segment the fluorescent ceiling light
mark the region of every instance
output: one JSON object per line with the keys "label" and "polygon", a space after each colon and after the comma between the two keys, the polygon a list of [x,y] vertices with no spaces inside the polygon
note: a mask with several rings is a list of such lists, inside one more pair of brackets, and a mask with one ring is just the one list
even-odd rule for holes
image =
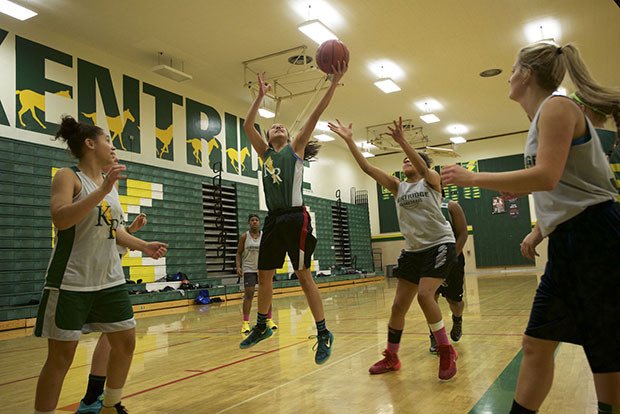
{"label": "fluorescent ceiling light", "polygon": [[328,127],[328,122],[322,121],[318,121],[316,125],[315,129],[322,131],[329,132],[330,130],[329,125]]}
{"label": "fluorescent ceiling light", "polygon": [[426,123],[430,124],[431,123],[435,123],[440,121],[440,120],[436,115],[431,113],[432,114],[427,114],[420,116],[420,120],[421,119]]}
{"label": "fluorescent ceiling light", "polygon": [[7,0],[0,0],[0,12],[8,15],[19,20],[23,21],[33,17],[37,15],[38,13]]}
{"label": "fluorescent ceiling light", "polygon": [[396,92],[401,90],[401,88],[390,78],[384,78],[378,80],[374,82],[374,85],[387,94],[387,93],[391,93]]}
{"label": "fluorescent ceiling light", "polygon": [[464,134],[468,132],[468,128],[465,126],[461,124],[452,124],[447,127],[447,131],[453,134]]}
{"label": "fluorescent ceiling light", "polygon": [[557,95],[566,96],[568,95],[567,90],[565,87],[560,86],[554,93],[553,91],[553,95]]}
{"label": "fluorescent ceiling light", "polygon": [[455,144],[461,144],[466,142],[466,140],[464,137],[460,136],[450,137],[450,141]]}
{"label": "fluorescent ceiling light", "polygon": [[259,108],[258,111],[259,115],[264,118],[273,118],[275,117],[275,113],[267,109],[263,108]]}
{"label": "fluorescent ceiling light", "polygon": [[366,158],[369,158],[374,157],[376,156],[372,153],[368,151],[364,151],[363,153],[362,151],[362,155]]}
{"label": "fluorescent ceiling light", "polygon": [[526,25],[524,29],[524,32],[528,42],[533,43],[543,41],[551,41],[557,42],[561,36],[561,29],[560,24],[555,20],[550,18],[532,22]]}
{"label": "fluorescent ceiling light", "polygon": [[339,38],[329,29],[317,19],[314,20],[309,20],[301,24],[298,28],[300,31],[309,37],[319,45],[328,40],[335,39]]}
{"label": "fluorescent ceiling light", "polygon": [[405,78],[405,73],[402,68],[391,60],[383,59],[384,60],[373,61],[367,64],[368,69],[373,73],[374,77],[379,78],[390,78],[398,80]]}
{"label": "fluorescent ceiling light", "polygon": [[430,112],[439,111],[443,109],[443,105],[433,98],[428,98],[423,100],[414,103],[415,105],[420,111],[425,112]]}
{"label": "fluorescent ceiling light", "polygon": [[356,146],[361,148],[364,150],[368,150],[375,149],[378,147],[373,144],[367,141],[358,141],[360,142],[356,142]]}
{"label": "fluorescent ceiling light", "polygon": [[334,141],[335,139],[335,138],[329,135],[323,134],[317,134],[319,135],[314,135],[314,138],[321,142],[327,142]]}

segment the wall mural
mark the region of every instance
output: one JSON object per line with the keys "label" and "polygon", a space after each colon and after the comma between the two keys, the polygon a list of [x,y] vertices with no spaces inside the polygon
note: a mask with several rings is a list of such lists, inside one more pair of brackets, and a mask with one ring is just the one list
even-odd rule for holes
{"label": "wall mural", "polygon": [[[14,53],[15,79],[3,78],[0,82],[10,84],[15,94],[15,110],[14,121],[7,115],[5,102],[11,97],[0,94],[0,125],[39,133],[50,136],[57,131],[59,119],[46,119],[46,108],[53,93],[55,103],[60,99],[66,99],[67,108],[71,108],[72,100],[77,108],[75,115],[79,121],[99,126],[108,132],[115,147],[120,151],[145,155],[143,148],[148,141],[148,148],[154,148],[155,158],[192,166],[203,167],[206,172],[211,171],[215,163],[222,162],[225,173],[257,179],[260,163],[243,129],[243,119],[227,112],[222,116],[218,109],[124,74],[112,71],[106,67],[69,54],[0,29],[0,47],[4,47],[14,39]],[[175,105],[185,111],[185,131],[175,125]],[[185,157],[176,154],[175,139],[185,141]],[[68,81],[66,76],[59,76],[58,71],[64,72],[66,68],[74,76],[73,81]],[[154,124],[145,129],[141,119],[154,119]],[[154,131],[154,136],[145,136],[144,130]],[[50,62],[54,63],[55,69],[50,69]],[[63,82],[53,79],[62,78]],[[258,123],[255,128],[260,131]],[[153,116],[145,117],[145,113]]]}

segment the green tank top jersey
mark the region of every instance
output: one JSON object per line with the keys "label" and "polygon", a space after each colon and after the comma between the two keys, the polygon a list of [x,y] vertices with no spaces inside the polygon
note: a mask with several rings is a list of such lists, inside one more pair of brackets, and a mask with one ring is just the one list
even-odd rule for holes
{"label": "green tank top jersey", "polygon": [[277,152],[271,146],[266,150],[263,156],[263,170],[262,179],[266,203],[269,211],[291,208],[303,205],[302,187],[303,177],[303,160],[297,156],[290,145],[287,145]]}

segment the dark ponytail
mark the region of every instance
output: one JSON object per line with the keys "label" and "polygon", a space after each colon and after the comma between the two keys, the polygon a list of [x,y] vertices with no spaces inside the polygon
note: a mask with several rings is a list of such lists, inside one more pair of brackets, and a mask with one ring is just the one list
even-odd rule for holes
{"label": "dark ponytail", "polygon": [[308,142],[308,143],[304,149],[304,154],[303,159],[307,161],[313,159],[318,153],[321,146],[317,141],[312,140]]}
{"label": "dark ponytail", "polygon": [[83,153],[83,145],[86,139],[90,138],[94,139],[104,131],[101,128],[96,126],[78,122],[71,115],[63,115],[59,130],[55,133],[55,139],[61,139],[66,142],[72,154],[78,159],[82,157]]}

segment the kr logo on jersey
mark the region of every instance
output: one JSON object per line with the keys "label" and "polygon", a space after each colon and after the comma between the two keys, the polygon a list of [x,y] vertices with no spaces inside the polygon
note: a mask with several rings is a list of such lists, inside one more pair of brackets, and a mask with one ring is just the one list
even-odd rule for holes
{"label": "kr logo on jersey", "polygon": [[278,184],[282,183],[282,179],[280,177],[280,172],[281,172],[280,168],[274,168],[273,164],[273,160],[270,156],[264,163],[264,175],[266,178],[267,174],[269,174],[273,180],[273,184]]}
{"label": "kr logo on jersey", "polygon": [[101,204],[97,206],[98,208],[98,221],[96,226],[103,226],[102,221],[108,226],[109,230],[109,235],[108,239],[116,239],[116,231],[119,224],[119,220],[114,219],[112,216],[111,207],[106,200],[103,200]]}

